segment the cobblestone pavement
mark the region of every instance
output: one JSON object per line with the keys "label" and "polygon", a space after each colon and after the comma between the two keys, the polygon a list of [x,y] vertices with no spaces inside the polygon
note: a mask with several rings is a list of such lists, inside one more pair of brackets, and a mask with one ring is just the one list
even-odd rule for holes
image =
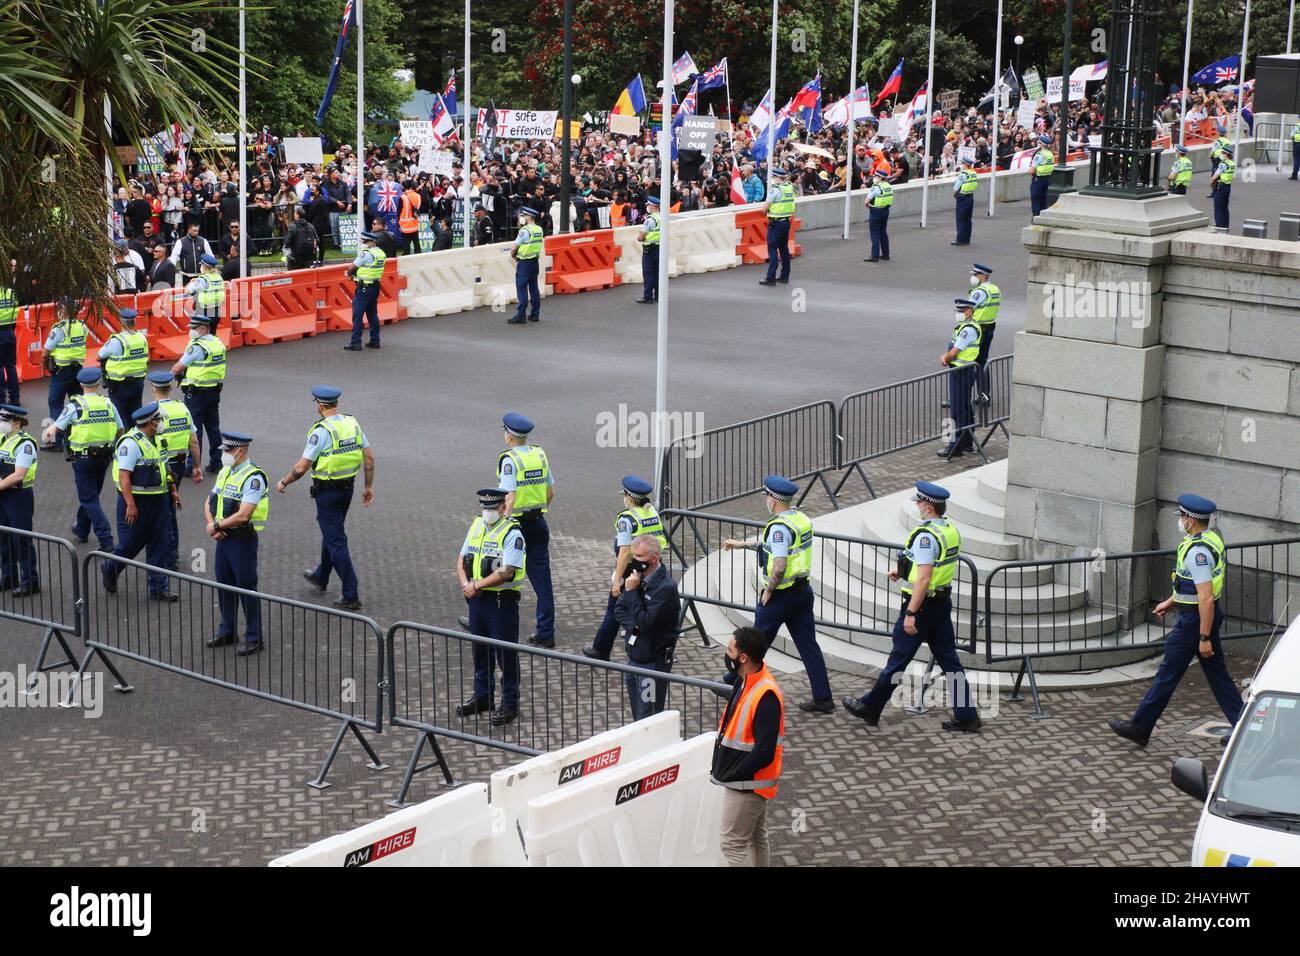
{"label": "cobblestone pavement", "polygon": [[[344,387],[345,410],[357,412],[378,452],[377,502],[348,521],[366,611],[384,627],[403,619],[453,626],[463,607],[452,571],[455,552],[477,506],[472,492],[492,479],[502,410],[518,407],[539,422],[538,437],[556,464],[559,495],[552,522],[559,645],[573,651],[589,640],[602,611],[619,477],[629,471],[654,472],[649,449],[603,446],[595,437],[600,413],[653,408],[653,314],[631,306],[636,289],[546,300],[542,325],[516,330],[488,310],[389,326],[381,352],[345,353],[338,335],[233,353],[222,423],[257,435],[252,457],[276,477],[297,458],[311,418],[309,387],[322,380]],[[1188,856],[1197,807],[1168,784],[1170,762],[1181,753],[1216,759],[1218,743],[1184,733],[1217,713],[1198,672],[1190,673],[1146,752],[1107,732],[1104,718],[1131,710],[1143,687],[1047,695],[1048,721],[1029,722],[1026,704],[1004,704],[979,737],[944,735],[937,710],[917,718],[891,710],[872,734],[846,716],[789,718],[786,774],[774,812],[773,859],[786,864],[1182,864]],[[347,742],[323,793],[307,788],[335,732],[329,721],[129,662],[122,663],[135,692],[108,695],[98,720],[62,708],[4,708],[0,733],[0,864],[255,864],[386,813],[414,735],[397,729],[374,740],[389,770],[372,772],[353,741]],[[834,229],[807,233],[795,276],[808,290],[807,314],[757,288],[754,268],[673,281],[671,407],[702,415],[705,428],[930,372],[951,324],[950,298],[962,291],[971,259],[993,259],[1006,297],[995,353],[1009,352],[1023,313],[1026,257],[1018,241],[1026,204],[1013,204],[977,226],[976,246],[954,251],[946,243],[947,222],[915,234],[905,218],[895,226],[895,269],[865,274],[860,240],[843,244]],[[329,601],[302,586],[300,570],[313,564],[320,545],[304,483],[275,498],[262,548],[261,589],[312,603]],[[68,468],[44,454],[38,492],[38,530],[65,535],[73,502]],[[956,470],[923,447],[872,463],[870,475],[881,493]],[[207,577],[212,558],[197,522],[203,491],[188,486],[182,521],[183,566]],[[41,632],[7,621],[0,628],[0,677],[32,663]],[[481,779],[512,756],[455,742],[445,748],[458,779]],[[718,675],[719,653],[683,640],[679,673]],[[439,792],[435,774],[416,779],[416,800]],[[782,680],[791,702],[807,693],[802,676]],[[45,408],[41,383],[23,389],[27,405]],[[858,679],[833,674],[836,692],[860,691]],[[866,491],[855,478],[846,485],[846,503],[864,499]],[[814,512],[829,507],[820,489],[808,498]],[[1253,663],[1234,657],[1233,673],[1247,675]],[[989,445],[994,458],[1006,455],[1000,436]],[[742,501],[727,513],[755,513]]]}

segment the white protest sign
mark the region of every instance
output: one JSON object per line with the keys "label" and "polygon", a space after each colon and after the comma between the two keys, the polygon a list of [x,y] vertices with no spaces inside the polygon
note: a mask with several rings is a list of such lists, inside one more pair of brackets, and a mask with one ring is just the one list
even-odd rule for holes
{"label": "white protest sign", "polygon": [[429,120],[403,120],[399,122],[400,130],[400,136],[405,146],[422,148],[434,145],[433,127]]}
{"label": "white protest sign", "polygon": [[[1056,76],[1047,78],[1046,93],[1046,101],[1050,104],[1059,104],[1061,100],[1062,77]],[[1085,84],[1083,80],[1070,79],[1070,101],[1082,100],[1084,96],[1084,90]]]}
{"label": "white protest sign", "polygon": [[958,162],[964,162],[968,160],[975,162],[975,147],[971,146],[963,146],[958,149]]}
{"label": "white protest sign", "polygon": [[679,149],[695,149],[706,153],[711,151],[717,131],[716,118],[708,116],[683,116],[678,132],[678,143]]}
{"label": "white protest sign", "polygon": [[637,115],[615,114],[610,113],[609,118],[609,129],[612,134],[635,136],[640,133],[641,123],[640,119]]}
{"label": "white protest sign", "polygon": [[[516,110],[498,108],[496,112],[497,116],[497,138],[516,139],[553,139],[555,134],[558,111]],[[478,112],[478,123],[482,124],[485,119],[486,110],[481,108]]]}
{"label": "white protest sign", "polygon": [[417,171],[450,177],[453,173],[454,156],[451,152],[443,150],[436,150],[430,147],[423,147],[420,151]]}
{"label": "white protest sign", "polygon": [[1015,119],[1017,126],[1027,129],[1032,129],[1035,123],[1036,111],[1036,105],[1034,101],[1025,99],[1021,101],[1017,110]]}
{"label": "white protest sign", "polygon": [[287,137],[282,140],[286,162],[297,164],[323,164],[323,154],[320,137]]}

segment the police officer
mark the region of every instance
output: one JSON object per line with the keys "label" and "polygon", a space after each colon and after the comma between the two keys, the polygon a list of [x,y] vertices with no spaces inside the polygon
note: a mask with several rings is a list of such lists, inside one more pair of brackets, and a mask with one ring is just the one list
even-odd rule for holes
{"label": "police officer", "polygon": [[[799,704],[800,711],[822,714],[834,712],[834,704],[824,658],[816,639],[814,619],[814,595],[808,578],[811,571],[814,532],[811,519],[791,503],[799,489],[796,484],[779,475],[768,475],[763,481],[769,518],[759,538],[742,540],[725,539],[723,550],[748,549],[758,551],[761,589],[755,611],[754,625],[766,635],[770,647],[781,625],[785,625],[799,652],[807,671],[813,697]],[[734,674],[729,673],[723,677],[729,684],[735,680]]]}
{"label": "police officer", "polygon": [[372,504],[375,458],[367,438],[356,419],[339,411],[340,389],[319,384],[311,390],[317,419],[310,427],[302,457],[276,485],[280,493],[310,470],[312,481],[311,497],[316,501],[317,522],[321,532],[322,541],[320,561],[316,568],[303,571],[304,578],[320,592],[326,591],[332,571],[338,574],[343,594],[332,603],[337,607],[353,611],[360,608],[358,581],[350,554],[345,526],[346,518],[354,497],[356,476],[364,470],[363,508]]}
{"label": "police officer", "polygon": [[148,340],[144,333],[136,330],[137,313],[135,309],[125,308],[120,311],[121,331],[114,333],[99,350],[98,355],[107,383],[107,391],[122,421],[128,421],[142,403],[144,381],[148,370],[149,352]]}
{"label": "police officer", "polygon": [[583,648],[583,654],[590,658],[608,660],[620,627],[614,612],[616,603],[623,591],[625,580],[632,571],[632,546],[635,539],[644,534],[652,535],[659,541],[662,552],[668,545],[659,514],[649,500],[653,490],[652,484],[639,476],[629,475],[622,478],[623,508],[616,517],[614,546],[615,566],[610,581],[610,593],[605,614],[591,645]]}
{"label": "police officer", "polygon": [[990,266],[974,262],[969,280],[971,290],[969,298],[974,304],[973,320],[980,326],[981,338],[978,358],[979,375],[977,404],[988,404],[990,387],[987,371],[987,364],[1001,303],[1001,295],[999,287],[989,281],[992,271]]}
{"label": "police officer", "polygon": [[[27,410],[18,405],[0,405],[0,525],[23,531],[33,531],[34,485],[38,469],[37,441],[25,430],[29,420]],[[35,550],[30,539],[19,536],[0,533],[0,591],[12,591],[13,596],[20,598],[41,592]]]}
{"label": "police officer", "polygon": [[1231,187],[1235,172],[1234,150],[1231,144],[1225,144],[1220,149],[1218,163],[1211,179],[1212,194],[1214,205],[1215,231],[1219,233],[1227,233],[1229,229],[1229,206]]}
{"label": "police officer", "polygon": [[224,309],[226,297],[224,282],[219,269],[219,260],[209,252],[201,255],[201,273],[189,283],[185,291],[192,297],[193,312],[209,317],[211,331],[215,333],[219,325],[219,319]]}
{"label": "police officer", "polygon": [[873,174],[873,183],[864,202],[869,212],[869,231],[871,243],[871,255],[864,262],[890,261],[890,250],[888,232],[888,221],[894,197],[892,184],[888,182],[884,169],[877,169]]}
{"label": "police officer", "polygon": [[1292,153],[1293,161],[1293,168],[1289,180],[1297,180],[1297,174],[1300,173],[1300,120],[1293,127],[1291,134]]}
{"label": "police officer", "polygon": [[[520,526],[509,517],[508,492],[498,488],[487,488],[477,492],[481,513],[472,523],[460,551],[456,567],[459,583],[468,607],[467,630],[475,635],[518,644],[520,591],[526,571],[526,543]],[[456,707],[456,716],[465,717],[491,711],[491,725],[498,726],[512,722],[518,715],[519,689],[519,653],[477,643],[473,647],[474,675],[473,695]],[[502,673],[502,697],[500,707],[493,711],[496,679],[495,671],[498,664]]]}
{"label": "police officer", "polygon": [[[19,311],[18,301],[14,288],[0,283],[0,402],[16,403],[20,400],[17,361],[16,327]],[[16,270],[16,261],[11,259],[11,270]]]}
{"label": "police officer", "polygon": [[1226,126],[1220,121],[1216,120],[1216,126],[1217,136],[1211,148],[1210,155],[1212,162],[1216,162],[1220,159],[1223,148],[1230,145],[1230,141],[1226,134]]}
{"label": "police officer", "polygon": [[962,246],[970,244],[973,225],[974,198],[978,187],[978,177],[975,171],[973,158],[963,159],[953,187],[955,202],[956,238],[949,245]]}
{"label": "police officer", "polygon": [[530,644],[550,648],[554,647],[554,602],[549,557],[550,536],[546,513],[554,497],[554,477],[547,455],[541,447],[529,442],[528,437],[535,426],[533,422],[521,414],[512,412],[502,416],[503,432],[507,447],[497,458],[497,485],[507,493],[505,514],[518,522],[526,542],[529,559],[527,576],[536,596],[536,630],[528,639]]}
{"label": "police officer", "polygon": [[540,259],[544,244],[544,231],[535,223],[540,213],[532,206],[523,206],[520,211],[520,227],[509,253],[516,263],[516,283],[517,308],[513,316],[508,320],[508,324],[525,324],[525,312],[529,321],[540,321],[541,296],[538,282]]}
{"label": "police officer", "polygon": [[949,413],[952,420],[952,430],[949,443],[935,454],[948,460],[974,450],[974,415],[971,392],[977,383],[978,369],[977,365],[982,333],[981,327],[974,319],[975,303],[970,299],[954,299],[956,324],[947,350],[940,358],[941,365],[955,369],[948,374],[949,396]]}
{"label": "police officer", "polygon": [[652,195],[647,197],[647,216],[638,238],[642,245],[643,296],[636,302],[644,304],[657,302],[660,244],[660,198]]}
{"label": "police officer", "polygon": [[[646,533],[638,536],[633,543],[632,569],[626,580],[626,585],[613,611],[624,632],[629,663],[644,669],[667,673],[671,671],[675,646],[680,634],[681,604],[676,583],[662,563],[661,536]],[[661,712],[666,704],[668,681],[627,673],[625,681],[633,720],[640,720]]]}
{"label": "police officer", "polygon": [[[793,186],[787,181],[787,171],[779,166],[772,169],[774,180],[773,189],[764,206],[767,217],[767,275],[759,284],[772,287],[777,282],[788,283],[791,267],[791,258],[789,246],[790,229],[795,211],[795,194]],[[778,255],[780,260],[780,274],[777,278]]]}
{"label": "police officer", "polygon": [[[68,298],[59,304],[59,318],[51,328],[44,345],[46,356],[45,363],[50,375],[48,394],[49,414],[51,421],[59,416],[68,396],[81,393],[76,377],[85,363],[88,328],[78,316],[76,300]],[[42,451],[62,451],[62,443],[57,441],[40,447]]]}
{"label": "police officer", "polygon": [[220,401],[227,368],[227,351],[219,338],[208,331],[210,319],[197,314],[189,317],[190,343],[171,371],[173,378],[180,380],[185,404],[198,431],[196,436],[199,456],[192,460],[191,467],[199,468],[203,442],[203,431],[207,435],[209,451],[208,473],[215,474],[220,470]]}
{"label": "police officer", "polygon": [[72,396],[58,418],[48,427],[41,439],[50,444],[60,431],[67,434],[67,453],[71,461],[75,488],[79,505],[70,533],[78,542],[85,543],[91,530],[95,533],[101,551],[111,552],[114,547],[111,525],[101,506],[101,494],[107,470],[113,459],[113,448],[124,427],[123,420],[110,400],[98,391],[103,378],[99,368],[83,368],[78,374],[78,382],[82,389],[82,394]]}
{"label": "police officer", "polygon": [[891,698],[898,675],[906,668],[923,643],[928,644],[932,657],[948,679],[954,707],[952,719],[941,724],[946,731],[978,732],[982,722],[971,700],[965,673],[957,654],[952,619],[951,587],[959,564],[960,534],[954,524],[944,516],[950,492],[935,484],[919,480],[912,500],[916,502],[920,522],[909,534],[905,549],[900,553],[898,568],[889,574],[892,581],[903,577],[901,610],[893,630],[891,653],[872,690],[860,699],[842,698],[844,708],[870,726],[877,726],[884,707]]}
{"label": "police officer", "polygon": [[[146,548],[147,564],[165,568],[168,557],[168,512],[165,498],[169,495],[176,510],[181,507],[179,496],[168,475],[156,438],[161,419],[157,403],[150,403],[137,410],[133,417],[134,428],[118,439],[114,455],[116,473],[115,482],[120,492],[117,505],[117,530],[118,544],[112,555],[130,560]],[[167,577],[149,570],[147,577],[149,599],[174,603],[179,597],[169,589]],[[102,566],[102,579],[106,592],[116,593],[121,564],[106,560]]]}
{"label": "police officer", "polygon": [[1178,497],[1177,527],[1182,539],[1178,545],[1172,577],[1173,593],[1153,610],[1162,621],[1169,610],[1176,609],[1177,619],[1165,642],[1164,655],[1153,683],[1129,721],[1112,718],[1108,725],[1117,734],[1145,747],[1154,727],[1193,658],[1198,659],[1210,689],[1229,723],[1235,726],[1243,707],[1243,700],[1226,667],[1219,635],[1224,616],[1222,605],[1226,568],[1225,545],[1219,534],[1208,526],[1217,506],[1213,501],[1191,493]]}
{"label": "police officer", "polygon": [[[160,371],[148,375],[154,401],[158,404],[161,420],[155,438],[173,485],[178,489],[186,473],[187,459],[190,463],[190,476],[195,484],[202,483],[202,470],[198,463],[201,459],[196,428],[188,408],[183,402],[171,397],[173,378],[170,372]],[[170,559],[165,566],[178,571],[179,535],[177,515],[168,498],[168,548]]]}
{"label": "police officer", "polygon": [[1038,138],[1039,147],[1032,158],[1032,176],[1030,184],[1031,218],[1037,216],[1048,204],[1047,200],[1050,178],[1054,169],[1055,161],[1051,148],[1052,137],[1042,133]]}
{"label": "police officer", "polygon": [[1187,155],[1189,150],[1181,143],[1175,145],[1176,157],[1167,176],[1170,193],[1178,195],[1186,195],[1188,186],[1191,182],[1193,171],[1193,164]]}
{"label": "police officer", "polygon": [[378,244],[379,237],[375,232],[367,231],[361,234],[362,247],[346,274],[355,279],[356,287],[354,295],[352,316],[353,326],[351,340],[344,350],[361,351],[362,345],[363,321],[369,321],[369,339],[366,343],[367,348],[380,349],[380,322],[378,308],[382,280],[387,254]]}
{"label": "police officer", "polygon": [[[223,435],[222,466],[206,504],[206,532],[216,541],[215,574],[217,582],[251,591],[257,591],[259,538],[266,525],[269,508],[269,480],[265,472],[249,460],[250,435],[226,431]],[[235,653],[242,657],[258,653],[263,650],[260,599],[241,595],[238,599],[245,616],[245,634]],[[236,643],[237,618],[237,596],[223,590],[217,595],[221,618],[217,634],[206,642],[207,647],[214,648]]]}

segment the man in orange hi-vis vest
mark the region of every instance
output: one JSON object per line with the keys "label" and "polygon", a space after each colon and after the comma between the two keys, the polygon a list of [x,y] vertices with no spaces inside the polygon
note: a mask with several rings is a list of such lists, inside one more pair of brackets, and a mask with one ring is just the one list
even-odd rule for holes
{"label": "man in orange hi-vis vest", "polygon": [[766,867],[770,861],[766,819],[767,803],[776,796],[782,764],[784,725],[784,706],[781,690],[763,661],[769,643],[762,630],[747,626],[735,630],[726,653],[726,665],[737,676],[728,706],[723,714],[713,756],[711,780],[724,788],[720,848],[729,865]]}
{"label": "man in orange hi-vis vest", "polygon": [[399,223],[399,229],[401,233],[401,254],[407,254],[413,245],[415,254],[421,252],[418,215],[421,201],[420,196],[413,182],[407,182],[404,187],[400,202]]}

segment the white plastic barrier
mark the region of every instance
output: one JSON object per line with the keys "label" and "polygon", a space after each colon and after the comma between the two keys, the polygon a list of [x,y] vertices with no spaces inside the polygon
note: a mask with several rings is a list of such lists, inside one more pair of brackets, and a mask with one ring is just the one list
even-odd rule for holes
{"label": "white plastic barrier", "polygon": [[[642,228],[638,225],[622,227],[613,230],[615,241],[621,252],[615,264],[617,275],[621,278],[623,283],[639,284],[643,281],[641,264],[642,260],[642,247],[638,239]],[[669,275],[674,278],[680,274],[678,255],[674,253],[669,260]]]}
{"label": "white plastic barrier", "polygon": [[[509,304],[517,302],[515,279],[515,262],[510,255],[511,243],[504,242],[475,247],[471,250],[477,267],[477,284],[474,289],[475,307],[496,305],[500,310]],[[543,252],[540,257],[539,277],[538,281],[540,293],[544,297],[553,293],[544,280],[551,263],[551,257]]]}
{"label": "white plastic barrier", "polygon": [[741,230],[735,226],[735,216],[712,213],[695,216],[673,217],[671,224],[671,242],[676,246],[678,258],[684,272],[689,274],[715,271],[737,267],[741,264],[743,258],[735,252],[741,238]]}
{"label": "white plastic barrier", "polygon": [[603,772],[539,798],[528,804],[524,839],[529,866],[721,866],[723,861],[719,846],[721,789],[708,780],[716,734],[708,733],[664,749],[631,764]]}
{"label": "white plastic barrier", "polygon": [[505,835],[493,830],[485,783],[465,786],[431,800],[409,807],[353,830],[318,842],[272,861],[269,865],[280,867],[380,866],[465,866],[485,864],[491,855],[490,842]]}
{"label": "white plastic barrier", "polygon": [[406,308],[410,317],[422,317],[454,313],[471,309],[476,306],[475,293],[479,262],[474,249],[450,249],[398,257],[398,273],[407,279],[406,288],[399,293],[399,304]]}
{"label": "white plastic barrier", "polygon": [[492,774],[490,786],[491,806],[497,828],[504,831],[504,838],[493,841],[491,864],[499,866],[523,866],[527,863],[521,840],[521,832],[527,806],[530,801],[582,780],[588,780],[595,774],[628,764],[657,750],[680,742],[681,732],[680,714],[674,710],[662,713],[601,734],[561,750],[541,755]]}

